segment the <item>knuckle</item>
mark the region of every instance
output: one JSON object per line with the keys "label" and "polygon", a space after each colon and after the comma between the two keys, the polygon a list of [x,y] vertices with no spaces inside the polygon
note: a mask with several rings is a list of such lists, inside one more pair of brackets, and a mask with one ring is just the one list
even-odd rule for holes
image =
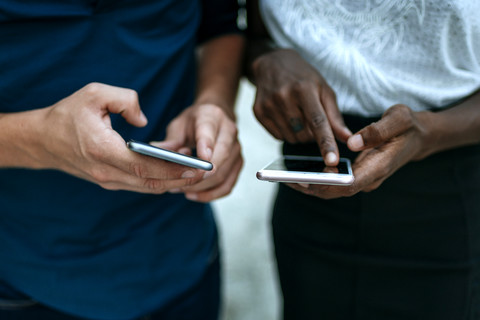
{"label": "knuckle", "polygon": [[413,124],[414,118],[414,114],[412,110],[407,106],[403,104],[398,104],[391,107],[391,108],[387,110],[386,115],[390,115],[391,114],[397,119],[397,123],[402,125],[405,127],[409,127]]}
{"label": "knuckle", "polygon": [[318,114],[314,114],[313,116],[312,114],[311,123],[312,125],[315,129],[320,128],[326,125],[327,123],[327,118],[322,115]]}
{"label": "knuckle", "polygon": [[321,148],[328,152],[329,151],[334,151],[332,148],[332,147],[335,143],[334,139],[332,137],[326,136],[322,136],[319,141],[319,144]]}
{"label": "knuckle", "polygon": [[130,164],[130,172],[131,172],[136,176],[140,178],[147,178],[149,174],[148,171],[148,169],[143,165],[142,164],[133,162],[133,163]]}
{"label": "knuckle", "polygon": [[403,104],[396,104],[398,105],[394,105],[391,109],[392,109],[392,112],[396,112],[397,113],[404,116],[409,116],[411,113],[411,109],[407,106]]}
{"label": "knuckle", "polygon": [[201,177],[192,177],[194,178],[189,178],[185,179],[185,186],[191,186],[195,184],[201,180]]}
{"label": "knuckle", "polygon": [[376,145],[385,141],[389,138],[389,132],[387,127],[379,125],[376,121],[375,123],[370,124],[364,132],[362,132],[362,137],[366,145]]}
{"label": "knuckle", "polygon": [[103,148],[99,147],[97,143],[92,143],[88,145],[80,149],[82,150],[80,151],[84,158],[88,159],[92,159],[95,161],[103,161],[105,157],[104,153]]}
{"label": "knuckle", "polygon": [[92,96],[96,96],[102,90],[104,85],[100,83],[96,82],[91,82],[84,87],[85,92],[89,95]]}
{"label": "knuckle", "polygon": [[293,82],[292,87],[293,92],[297,95],[301,95],[303,92],[308,91],[314,89],[314,85],[309,81],[304,79],[300,79]]}
{"label": "knuckle", "polygon": [[163,193],[165,190],[165,186],[164,181],[156,179],[145,179],[144,183],[144,187],[148,189],[150,191],[154,191],[157,193]]}
{"label": "knuckle", "polygon": [[89,174],[96,183],[105,188],[111,180],[110,176],[105,168],[101,167],[94,167],[90,170]]}

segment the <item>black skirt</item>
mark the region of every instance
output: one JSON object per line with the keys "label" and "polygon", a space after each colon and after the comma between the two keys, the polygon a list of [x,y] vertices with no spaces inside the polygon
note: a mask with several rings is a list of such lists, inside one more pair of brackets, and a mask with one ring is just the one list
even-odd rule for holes
{"label": "black skirt", "polygon": [[[480,319],[480,149],[478,145],[438,153],[421,161],[407,164],[384,182],[377,190],[345,198],[325,200],[303,194],[281,184],[275,204],[273,216],[273,233],[280,281],[284,298],[284,319],[343,319],[347,320],[398,319],[449,320]],[[284,154],[319,154],[318,147],[313,145],[284,145]],[[354,131],[370,123],[371,119],[346,118],[347,125]],[[355,154],[339,144],[341,155],[355,159]]]}

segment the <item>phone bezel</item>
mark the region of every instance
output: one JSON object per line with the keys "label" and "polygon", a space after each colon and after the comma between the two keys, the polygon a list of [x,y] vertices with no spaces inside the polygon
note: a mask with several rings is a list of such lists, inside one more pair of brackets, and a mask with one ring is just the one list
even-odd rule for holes
{"label": "phone bezel", "polygon": [[291,155],[286,155],[271,162],[262,169],[258,171],[256,176],[259,180],[275,182],[296,183],[322,184],[329,185],[336,185],[347,186],[352,184],[354,180],[353,172],[351,166],[351,161],[347,158],[340,158],[340,161],[344,163],[346,166],[348,173],[315,172],[307,171],[290,171],[283,169],[278,169],[278,164],[285,159],[291,160],[324,162],[322,157],[303,156]]}
{"label": "phone bezel", "polygon": [[207,161],[191,156],[183,154],[151,145],[150,144],[133,140],[127,141],[127,147],[131,150],[141,154],[172,162],[190,167],[204,170],[209,171],[213,169],[213,164]]}

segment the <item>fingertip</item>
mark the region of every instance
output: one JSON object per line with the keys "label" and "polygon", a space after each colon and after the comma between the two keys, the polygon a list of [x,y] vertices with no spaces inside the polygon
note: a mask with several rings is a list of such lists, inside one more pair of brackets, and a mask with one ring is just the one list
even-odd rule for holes
{"label": "fingertip", "polygon": [[213,149],[209,147],[207,147],[206,152],[207,159],[206,160],[210,161],[212,157],[213,153]]}
{"label": "fingertip", "polygon": [[357,151],[361,150],[364,146],[365,145],[364,142],[363,137],[359,134],[355,134],[348,139],[347,144],[350,150],[351,149],[353,151]]}
{"label": "fingertip", "polygon": [[140,126],[142,127],[147,125],[148,124],[148,120],[145,114],[141,111],[140,112]]}
{"label": "fingertip", "polygon": [[144,113],[140,110],[139,115],[130,120],[126,119],[133,125],[139,127],[144,127],[148,124],[148,120]]}
{"label": "fingertip", "polygon": [[213,155],[213,149],[206,140],[202,140],[197,143],[197,156],[205,160],[210,161]]}
{"label": "fingertip", "polygon": [[325,160],[325,164],[328,166],[333,166],[337,165],[338,161],[338,159],[337,155],[333,152],[328,152],[324,160]]}

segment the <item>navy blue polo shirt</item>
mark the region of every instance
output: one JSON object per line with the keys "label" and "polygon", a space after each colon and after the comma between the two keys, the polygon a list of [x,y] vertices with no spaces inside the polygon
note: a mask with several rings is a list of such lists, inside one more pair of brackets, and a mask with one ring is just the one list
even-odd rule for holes
{"label": "navy blue polo shirt", "polygon": [[[122,191],[107,191],[94,184],[54,170],[2,169],[0,173],[0,282],[40,302],[78,316],[106,319],[130,319],[170,303],[198,283],[216,252],[216,231],[210,206],[188,201],[180,194],[148,195]],[[166,124],[194,101],[195,69],[194,48],[200,42],[224,33],[236,32],[235,0],[149,0],[1,0],[0,5],[0,112],[15,112],[49,106],[91,82],[98,82],[137,90],[143,111],[150,121],[146,129],[129,126],[120,116],[112,116],[113,127],[126,139],[131,138],[144,141],[164,139]]]}

